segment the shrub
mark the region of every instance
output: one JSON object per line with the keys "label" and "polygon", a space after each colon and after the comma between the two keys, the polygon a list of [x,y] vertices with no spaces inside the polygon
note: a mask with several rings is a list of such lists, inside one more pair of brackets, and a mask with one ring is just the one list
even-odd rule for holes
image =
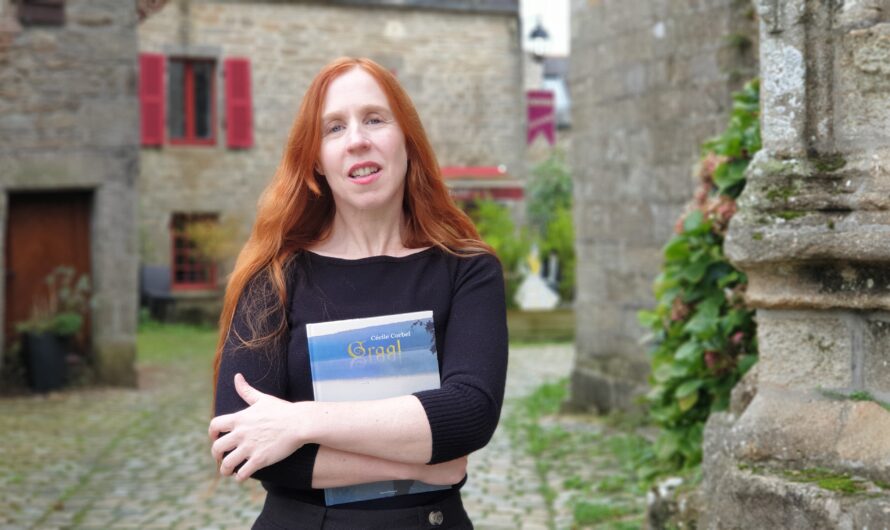
{"label": "shrub", "polygon": [[528,256],[531,246],[526,234],[515,226],[508,208],[491,200],[482,200],[475,203],[471,216],[483,240],[493,247],[503,266],[505,278],[507,303],[508,307],[515,307],[514,297],[522,278],[520,271],[520,263]]}
{"label": "shrub", "polygon": [[575,262],[574,231],[572,213],[572,178],[561,152],[555,152],[552,156],[535,167],[528,188],[527,212],[530,226],[539,244],[541,261],[546,263],[551,253],[557,256],[559,263],[558,291],[562,300],[567,301],[574,299],[575,285]]}
{"label": "shrub", "polygon": [[726,228],[736,209],[735,200],[745,186],[745,170],[751,158],[760,149],[758,81],[754,80],[733,96],[733,107],[728,127],[722,135],[705,143],[698,173],[700,183],[684,214],[675,226],[675,234],[663,249],[663,267],[654,284],[656,308],[639,313],[640,323],[653,332],[654,344],[651,350],[651,390],[646,397],[651,419],[663,429],[655,445],[654,456],[661,470],[675,470],[700,463],[703,426],[710,412],[727,409],[731,389],[756,360],[756,347],[754,312],[745,307],[743,297],[748,278],[727,261],[722,249]]}

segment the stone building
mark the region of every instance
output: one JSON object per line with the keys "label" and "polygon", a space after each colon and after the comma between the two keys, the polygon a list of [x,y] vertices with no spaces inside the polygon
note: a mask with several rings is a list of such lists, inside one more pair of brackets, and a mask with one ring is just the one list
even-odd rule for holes
{"label": "stone building", "polygon": [[886,0],[823,3],[791,0],[760,2],[762,148],[748,169],[748,182],[725,242],[726,255],[749,276],[748,303],[757,308],[760,361],[735,390],[730,412],[712,415],[705,430],[704,464],[705,515],[701,529],[774,528],[792,529],[887,528],[890,523],[890,459],[890,415],[886,410],[890,397],[890,242],[890,72],[890,3]]}
{"label": "stone building", "polygon": [[55,267],[66,264],[91,277],[95,302],[83,346],[93,358],[101,381],[122,384],[134,384],[135,330],[137,314],[137,278],[136,185],[139,157],[138,128],[136,11],[132,3],[109,0],[71,0],[64,2],[44,2],[0,0],[0,243],[4,258],[0,266],[6,282],[0,283],[0,312],[3,316],[0,344],[9,345],[15,323],[29,318],[35,297],[46,296],[43,279]]}
{"label": "stone building", "polygon": [[324,64],[339,56],[368,56],[394,71],[412,96],[443,167],[494,170],[503,165],[511,178],[521,181],[524,176],[524,109],[518,11],[516,0],[414,1],[397,2],[340,0],[327,2],[174,0],[149,14],[138,28],[143,69],[143,111],[159,116],[151,130],[143,129],[139,215],[142,263],[155,268],[172,268],[172,291],[179,307],[187,301],[216,301],[232,256],[217,264],[192,258],[187,226],[202,219],[218,223],[237,245],[248,235],[259,194],[272,176],[298,105],[311,79]]}
{"label": "stone building", "polygon": [[755,34],[750,3],[731,0],[692,2],[676,0],[604,0],[572,3],[572,51],[569,84],[572,96],[572,145],[570,160],[573,168],[578,275],[576,310],[578,355],[572,377],[571,401],[578,406],[593,406],[604,411],[631,406],[635,394],[642,389],[648,370],[648,361],[636,315],[639,309],[653,307],[652,283],[661,265],[661,250],[694,186],[692,172],[699,155],[700,143],[723,130],[730,108],[730,93],[755,74],[752,38]]}

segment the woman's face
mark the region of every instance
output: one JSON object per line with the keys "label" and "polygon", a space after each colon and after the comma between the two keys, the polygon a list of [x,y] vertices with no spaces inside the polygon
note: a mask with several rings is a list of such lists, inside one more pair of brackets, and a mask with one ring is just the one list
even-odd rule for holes
{"label": "woman's face", "polygon": [[338,211],[351,210],[367,211],[401,207],[404,191],[407,166],[407,156],[404,134],[395,119],[385,94],[374,78],[363,69],[356,67],[333,80],[328,87],[322,112],[322,139],[319,160],[319,170],[325,177],[332,191]]}

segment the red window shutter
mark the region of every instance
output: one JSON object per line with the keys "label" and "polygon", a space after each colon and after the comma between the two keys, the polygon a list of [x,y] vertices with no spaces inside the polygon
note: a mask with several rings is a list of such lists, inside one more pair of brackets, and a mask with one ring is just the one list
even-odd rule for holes
{"label": "red window shutter", "polygon": [[250,65],[249,59],[239,58],[225,59],[225,88],[227,132],[227,146],[231,148],[247,148],[253,146],[252,103]]}
{"label": "red window shutter", "polygon": [[159,146],[163,144],[164,136],[164,75],[165,59],[163,55],[155,54],[140,54],[140,69],[139,90],[141,117],[141,137],[143,146]]}

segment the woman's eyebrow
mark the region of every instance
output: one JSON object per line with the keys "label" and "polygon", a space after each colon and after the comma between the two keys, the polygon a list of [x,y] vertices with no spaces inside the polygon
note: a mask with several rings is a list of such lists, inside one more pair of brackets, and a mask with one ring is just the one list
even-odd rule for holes
{"label": "woman's eyebrow", "polygon": [[[384,114],[391,115],[392,113],[387,107],[371,104],[363,106],[359,109],[359,113],[363,114],[371,112],[378,112]],[[323,115],[321,119],[323,123],[336,119],[340,119],[344,113],[343,111],[336,110]]]}

